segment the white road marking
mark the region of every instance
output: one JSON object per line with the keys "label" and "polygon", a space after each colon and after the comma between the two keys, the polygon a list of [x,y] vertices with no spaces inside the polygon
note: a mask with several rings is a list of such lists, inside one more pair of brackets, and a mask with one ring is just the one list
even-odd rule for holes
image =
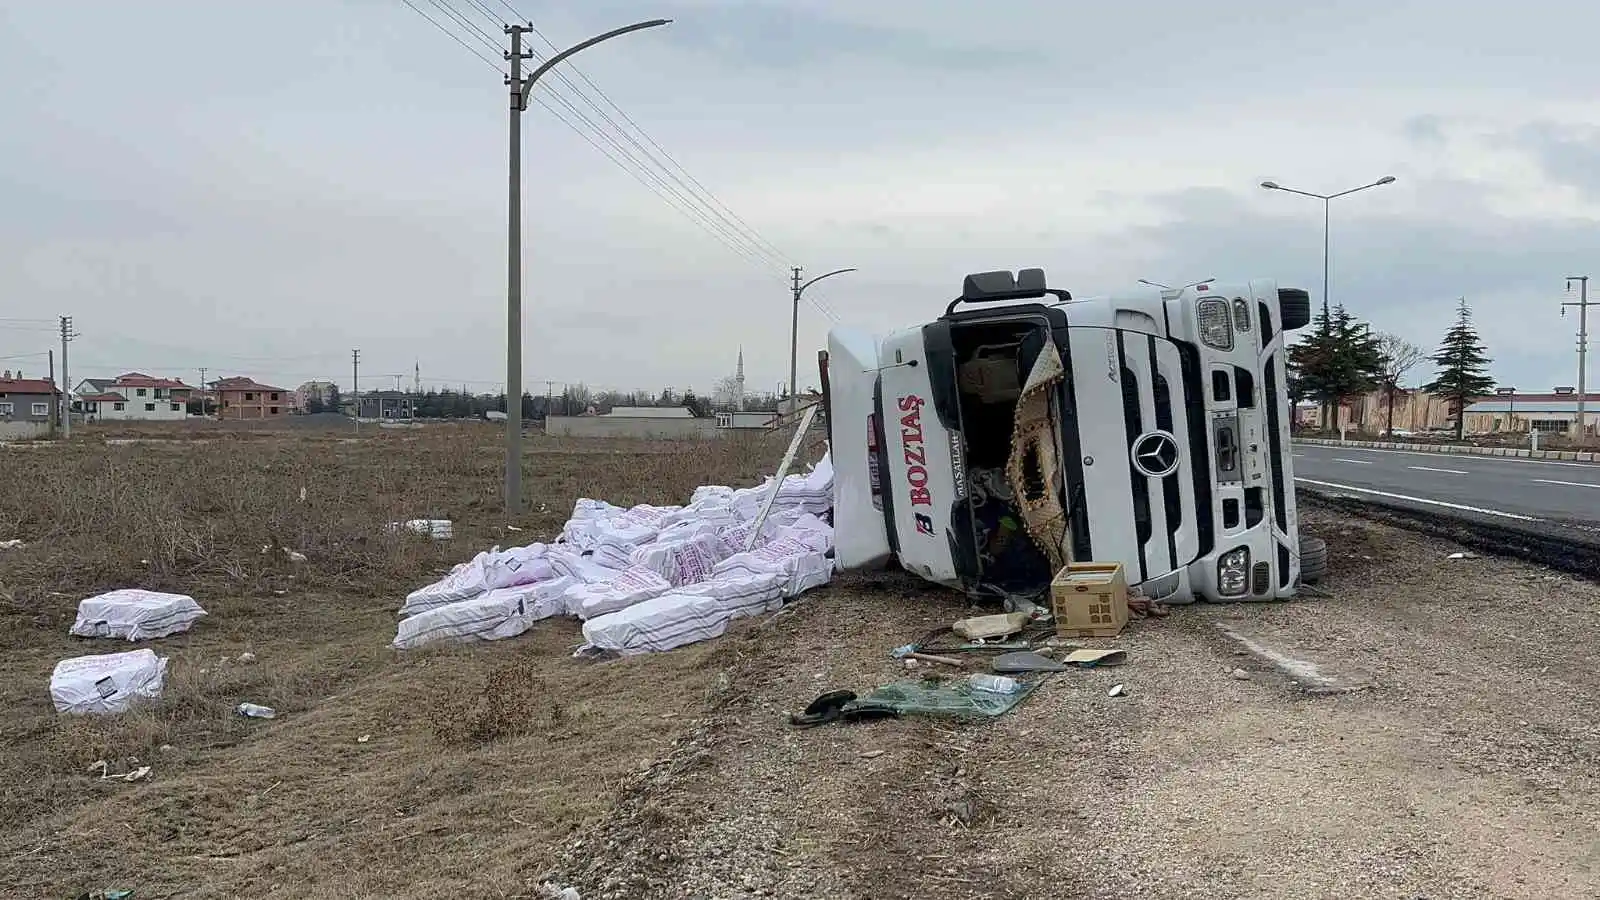
{"label": "white road marking", "polygon": [[1367,488],[1339,484],[1297,477],[1295,481],[1322,487],[1423,504],[1529,522],[1538,522],[1544,520],[1535,517],[1495,510],[1388,492]]}
{"label": "white road marking", "polygon": [[1600,489],[1600,484],[1581,483],[1565,481],[1541,479],[1532,479],[1536,483],[1541,483],[1554,485],[1567,486],[1583,487]]}
{"label": "white road marking", "polygon": [[1600,468],[1600,463],[1545,460],[1515,457],[1500,457],[1471,454],[1457,454],[1379,449],[1352,446],[1300,445],[1305,450],[1322,450],[1338,452],[1359,452],[1377,454],[1386,454],[1420,456],[1438,460],[1442,457],[1453,461],[1466,462],[1489,462],[1570,467],[1590,469]]}
{"label": "white road marking", "polygon": [[1370,465],[1374,463],[1371,461],[1359,460],[1343,458],[1333,458],[1333,461],[1362,465]]}
{"label": "white road marking", "polygon": [[1407,466],[1408,469],[1423,471],[1463,475],[1468,474],[1468,472],[1463,470],[1458,470],[1438,468],[1423,466]]}

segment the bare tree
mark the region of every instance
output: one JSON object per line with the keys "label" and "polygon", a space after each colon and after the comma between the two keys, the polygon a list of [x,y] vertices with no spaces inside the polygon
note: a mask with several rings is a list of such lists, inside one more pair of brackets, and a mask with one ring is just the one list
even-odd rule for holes
{"label": "bare tree", "polygon": [[1377,346],[1383,360],[1381,380],[1386,402],[1386,436],[1393,438],[1395,396],[1405,375],[1425,358],[1424,350],[1393,333],[1379,332]]}

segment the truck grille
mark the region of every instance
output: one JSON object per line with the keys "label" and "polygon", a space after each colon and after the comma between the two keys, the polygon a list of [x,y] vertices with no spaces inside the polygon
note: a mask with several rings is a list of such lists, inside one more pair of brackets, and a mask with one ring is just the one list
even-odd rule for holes
{"label": "truck grille", "polygon": [[1266,361],[1264,381],[1270,467],[1275,521],[1282,531],[1288,530],[1286,486],[1282,461],[1284,449],[1280,432],[1281,419],[1279,413],[1279,388],[1277,376],[1278,354],[1273,352]]}
{"label": "truck grille", "polygon": [[[1119,333],[1117,341],[1122,414],[1127,445],[1130,455],[1139,437],[1154,429],[1174,434],[1177,417],[1183,413],[1188,432],[1195,430],[1187,410],[1181,412],[1175,406],[1172,387],[1158,365],[1158,338]],[[1138,555],[1141,581],[1175,569],[1188,560],[1179,560],[1177,534],[1185,526],[1181,465],[1175,472],[1157,480],[1132,472],[1129,484],[1136,536],[1140,549]],[[1192,446],[1185,455],[1192,471],[1196,463]],[[1156,535],[1158,518],[1163,533]],[[1145,549],[1150,544],[1151,555],[1147,559]],[[1182,346],[1160,342],[1163,347]],[[1164,543],[1165,553],[1155,550]]]}

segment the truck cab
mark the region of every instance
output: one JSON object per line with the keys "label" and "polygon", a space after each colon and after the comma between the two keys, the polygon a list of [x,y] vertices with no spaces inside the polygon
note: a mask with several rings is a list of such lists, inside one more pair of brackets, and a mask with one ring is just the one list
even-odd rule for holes
{"label": "truck cab", "polygon": [[1063,561],[1120,561],[1130,587],[1164,602],[1266,600],[1293,596],[1299,579],[1297,524],[1289,434],[1285,334],[1310,320],[1309,294],[1268,280],[1134,290],[1114,296],[1075,300],[1066,291],[1049,289],[1042,269],[973,273],[936,320],[881,336],[842,327],[832,330],[820,362],[835,475],[836,563],[843,569],[878,567],[894,561],[912,573],[980,599],[1040,596]]}

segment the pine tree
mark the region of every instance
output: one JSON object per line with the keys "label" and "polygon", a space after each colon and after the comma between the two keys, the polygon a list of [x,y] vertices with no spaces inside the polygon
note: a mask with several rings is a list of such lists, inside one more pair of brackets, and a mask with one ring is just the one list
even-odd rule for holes
{"label": "pine tree", "polygon": [[1470,310],[1463,297],[1459,301],[1456,321],[1446,333],[1436,353],[1429,358],[1439,367],[1438,375],[1422,389],[1441,395],[1449,402],[1456,419],[1456,436],[1459,441],[1464,438],[1464,412],[1467,405],[1490,392],[1496,383],[1486,372],[1491,361],[1472,323]]}
{"label": "pine tree", "polygon": [[1325,409],[1324,428],[1334,425],[1338,404],[1348,398],[1369,392],[1381,382],[1385,362],[1377,337],[1372,334],[1368,325],[1355,319],[1343,306],[1336,306],[1331,315],[1318,314],[1315,327],[1303,341],[1289,348],[1289,365],[1293,372],[1291,390],[1298,395],[1318,401]]}

